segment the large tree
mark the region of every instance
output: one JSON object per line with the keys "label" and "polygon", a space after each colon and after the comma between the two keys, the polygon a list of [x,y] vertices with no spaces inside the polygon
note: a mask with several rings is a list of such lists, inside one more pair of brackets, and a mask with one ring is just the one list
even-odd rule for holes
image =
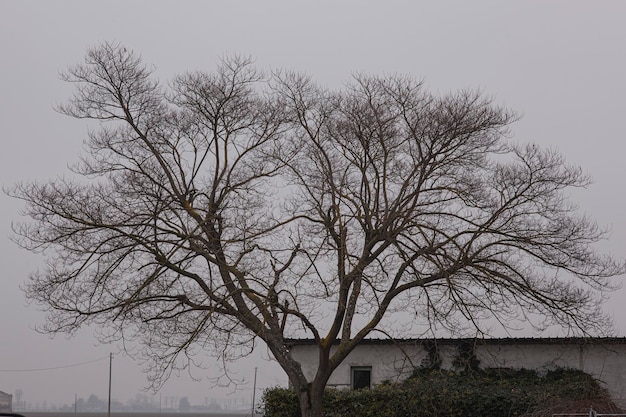
{"label": "large tree", "polygon": [[[494,321],[506,326],[521,315],[540,327],[555,324],[580,333],[603,332],[607,323],[598,302],[612,286],[610,278],[625,271],[621,262],[595,252],[593,244],[606,235],[568,199],[572,188],[588,186],[589,180],[577,167],[568,166],[557,152],[534,145],[516,145],[506,135],[517,115],[473,91],[434,96],[412,77],[356,75],[342,90],[323,89],[304,75],[279,71],[264,76],[248,59],[228,58],[213,73],[189,72],[161,86],[139,56],[119,45],[104,44],[89,51],[84,62],[68,69],[62,78],[75,85],[75,95],[58,110],[70,116],[100,122],[88,135],[85,156],[73,168],[74,175],[44,183],[19,183],[8,193],[25,201],[25,214],[33,220],[15,226],[17,241],[27,249],[44,253],[47,265],[25,284],[26,295],[48,310],[45,331],[71,332],[84,325],[99,325],[101,337],[139,340],[158,385],[182,359],[207,350],[226,360],[244,353],[259,339],[265,343],[298,393],[303,416],[320,416],[322,391],[331,373],[361,340],[378,331],[399,335],[390,318],[400,316],[431,329],[485,331]],[[316,376],[309,381],[288,350],[288,337],[313,338],[320,354]]]}

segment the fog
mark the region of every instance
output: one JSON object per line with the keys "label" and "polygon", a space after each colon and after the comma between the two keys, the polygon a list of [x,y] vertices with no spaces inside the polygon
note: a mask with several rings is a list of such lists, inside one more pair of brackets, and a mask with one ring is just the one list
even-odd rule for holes
{"label": "fog", "polygon": [[[228,2],[188,1],[112,1],[104,2],[3,0],[0,4],[0,181],[5,188],[21,180],[47,179],[62,176],[81,151],[88,124],[56,113],[52,106],[65,100],[72,90],[58,78],[58,72],[81,60],[87,48],[103,41],[119,42],[141,54],[163,81],[184,70],[213,70],[220,57],[229,54],[251,55],[261,69],[283,68],[306,72],[322,84],[338,88],[355,73],[406,74],[423,79],[430,91],[443,93],[465,88],[477,89],[524,115],[512,128],[514,141],[533,141],[559,150],[570,163],[581,165],[594,179],[593,186],[574,195],[582,209],[612,231],[610,239],[600,245],[601,249],[622,258],[626,252],[626,219],[624,215],[626,165],[622,162],[626,145],[623,126],[626,90],[625,1],[590,2],[581,0],[505,2],[500,1],[334,1],[301,2],[272,0]],[[121,352],[122,346],[99,346],[90,328],[70,337],[61,335],[52,339],[33,330],[45,318],[35,305],[29,305],[19,288],[43,260],[10,242],[11,222],[21,221],[20,203],[0,193],[0,282],[0,391],[12,393],[21,388],[24,402],[70,405],[76,396],[87,398],[91,393],[107,398],[110,353],[114,353],[112,372],[112,396],[123,402],[143,392],[148,383],[140,365]],[[288,383],[284,374],[262,348],[233,365],[233,376],[245,382],[237,388],[216,386],[212,378],[219,375],[219,363],[172,378],[159,393],[147,392],[153,398],[188,396],[192,404],[201,404],[209,398],[250,398],[255,366],[258,370],[257,390]],[[624,290],[619,290],[606,303],[605,309],[615,317],[617,336],[626,336]]]}

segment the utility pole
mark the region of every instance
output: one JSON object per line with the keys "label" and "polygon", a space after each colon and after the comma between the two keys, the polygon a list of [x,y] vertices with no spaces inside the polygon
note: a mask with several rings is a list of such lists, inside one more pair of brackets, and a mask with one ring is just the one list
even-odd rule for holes
{"label": "utility pole", "polygon": [[108,401],[108,417],[112,416],[111,415],[111,401],[112,373],[112,365],[113,355],[114,354],[110,353],[110,361],[109,372]]}
{"label": "utility pole", "polygon": [[254,370],[255,370],[254,377],[253,391],[252,400],[251,416],[254,417],[255,411],[255,397],[256,391],[257,371],[257,367],[255,367]]}

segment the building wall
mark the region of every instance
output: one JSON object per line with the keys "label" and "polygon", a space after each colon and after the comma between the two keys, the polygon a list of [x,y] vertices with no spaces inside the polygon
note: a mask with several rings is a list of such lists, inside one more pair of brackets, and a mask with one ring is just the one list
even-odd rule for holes
{"label": "building wall", "polygon": [[[544,343],[538,342],[483,344],[479,343],[474,346],[474,353],[482,368],[500,368],[529,369],[545,371],[557,368],[568,368],[579,369],[590,374],[604,383],[615,401],[622,407],[626,407],[626,342],[622,340],[617,342],[577,343]],[[420,342],[405,342],[401,344],[382,343],[378,344],[363,344],[356,347],[333,373],[327,385],[342,388],[349,388],[351,383],[351,368],[357,366],[371,366],[371,376],[372,386],[387,381],[397,381],[408,377],[415,367],[419,367],[429,354]],[[314,345],[296,344],[291,349],[294,358],[301,363],[305,376],[310,379],[314,377],[317,366],[317,349]],[[454,369],[454,359],[459,356],[459,343],[445,343],[436,346],[443,369]]]}

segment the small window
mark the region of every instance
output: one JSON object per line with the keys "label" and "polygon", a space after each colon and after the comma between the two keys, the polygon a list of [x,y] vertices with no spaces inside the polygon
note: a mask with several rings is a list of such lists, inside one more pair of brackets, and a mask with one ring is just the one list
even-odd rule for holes
{"label": "small window", "polygon": [[356,367],[351,367],[351,383],[352,389],[362,389],[371,387],[371,366],[360,366]]}

